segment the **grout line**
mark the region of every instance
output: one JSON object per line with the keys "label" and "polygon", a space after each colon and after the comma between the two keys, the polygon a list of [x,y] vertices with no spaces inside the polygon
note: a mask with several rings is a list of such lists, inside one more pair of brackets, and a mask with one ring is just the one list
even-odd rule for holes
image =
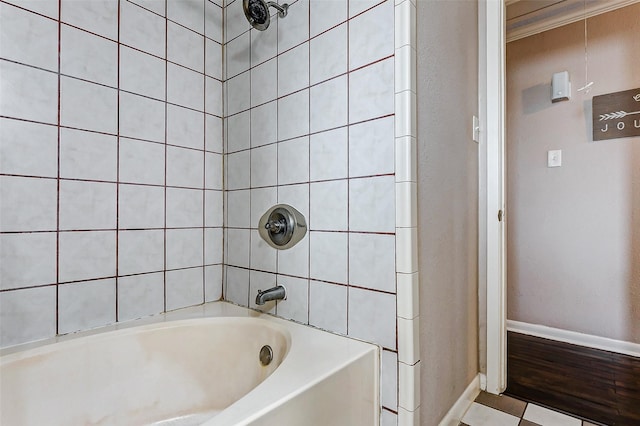
{"label": "grout line", "polygon": [[60,328],[60,296],[59,292],[60,270],[60,167],[61,163],[60,159],[61,155],[61,80],[60,72],[61,68],[61,20],[62,0],[58,0],[58,54],[57,69],[58,73],[57,94],[57,168],[56,210],[57,208],[56,217],[56,303],[55,334],[58,335]]}

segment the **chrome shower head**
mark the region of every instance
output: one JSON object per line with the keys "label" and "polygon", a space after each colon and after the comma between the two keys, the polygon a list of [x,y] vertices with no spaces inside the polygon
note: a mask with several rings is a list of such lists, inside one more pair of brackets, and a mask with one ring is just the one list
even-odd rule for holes
{"label": "chrome shower head", "polygon": [[287,14],[289,5],[287,4],[280,5],[272,1],[266,2],[263,0],[243,0],[243,9],[246,17],[250,24],[256,29],[262,31],[266,30],[270,24],[270,18],[269,7],[277,8],[279,17],[284,18]]}

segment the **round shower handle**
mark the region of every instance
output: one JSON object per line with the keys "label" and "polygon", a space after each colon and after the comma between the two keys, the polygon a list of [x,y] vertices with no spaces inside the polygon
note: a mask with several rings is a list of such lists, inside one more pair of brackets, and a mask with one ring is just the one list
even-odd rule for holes
{"label": "round shower handle", "polygon": [[282,204],[271,207],[260,219],[258,226],[258,230],[261,237],[272,247],[280,250],[290,248],[302,239],[306,233],[307,228],[305,219],[301,213],[291,206]]}

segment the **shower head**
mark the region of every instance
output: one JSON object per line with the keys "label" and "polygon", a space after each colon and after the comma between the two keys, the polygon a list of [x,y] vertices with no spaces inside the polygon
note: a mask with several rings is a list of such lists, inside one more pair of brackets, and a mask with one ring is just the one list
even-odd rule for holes
{"label": "shower head", "polygon": [[270,24],[270,19],[269,6],[277,8],[279,17],[284,18],[287,14],[289,5],[287,4],[280,5],[277,3],[272,1],[266,2],[263,0],[243,0],[243,7],[245,15],[250,24],[256,29],[262,31],[266,30]]}

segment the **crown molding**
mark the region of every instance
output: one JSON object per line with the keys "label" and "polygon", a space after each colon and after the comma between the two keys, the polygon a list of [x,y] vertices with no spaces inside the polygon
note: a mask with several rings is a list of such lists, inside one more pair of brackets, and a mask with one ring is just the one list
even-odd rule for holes
{"label": "crown molding", "polygon": [[[506,24],[506,43],[510,42],[588,18],[636,3],[640,2],[640,0],[565,0],[539,10],[508,20]],[[520,0],[505,0],[506,5],[515,3]]]}

